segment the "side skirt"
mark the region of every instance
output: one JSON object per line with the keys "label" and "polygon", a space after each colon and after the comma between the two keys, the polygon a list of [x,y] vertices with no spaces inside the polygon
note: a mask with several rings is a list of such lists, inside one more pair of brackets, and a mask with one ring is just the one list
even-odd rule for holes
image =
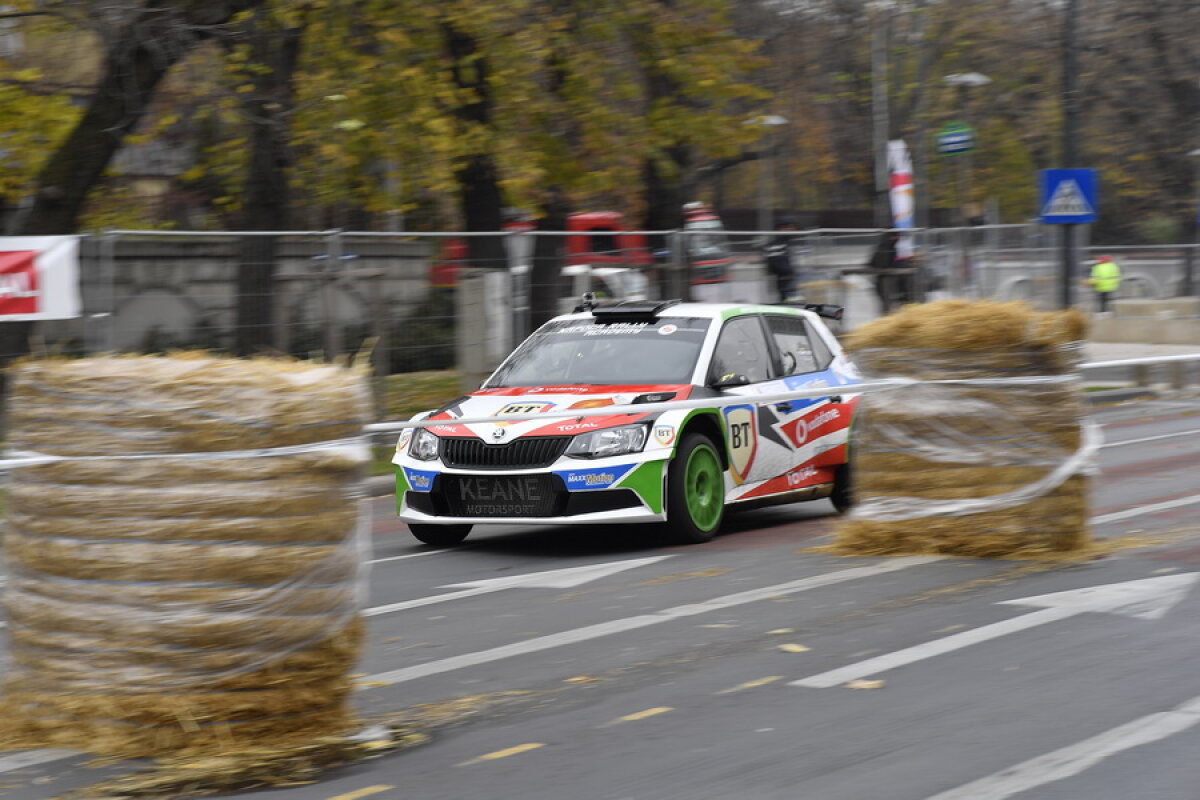
{"label": "side skirt", "polygon": [[728,505],[730,509],[750,509],[827,498],[832,494],[834,487],[833,482],[803,487],[793,490],[764,497],[758,497],[734,501]]}

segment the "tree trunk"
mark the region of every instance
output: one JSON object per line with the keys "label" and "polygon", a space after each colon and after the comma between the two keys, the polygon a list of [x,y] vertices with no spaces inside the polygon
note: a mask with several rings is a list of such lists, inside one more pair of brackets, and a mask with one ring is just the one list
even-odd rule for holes
{"label": "tree trunk", "polygon": [[[444,31],[446,45],[453,64],[452,71],[456,87],[469,93],[474,99],[458,107],[455,112],[465,131],[476,130],[489,131],[492,126],[494,101],[488,79],[488,65],[474,36],[451,24],[445,24]],[[477,152],[468,156],[456,172],[460,188],[460,205],[465,230],[469,232],[502,232],[502,197],[495,160],[492,152]],[[468,237],[468,259],[472,267],[507,268],[507,260],[502,236]]]}
{"label": "tree trunk", "polygon": [[[244,211],[239,220],[239,228],[246,231],[280,231],[289,229],[290,197],[288,175],[290,164],[288,120],[294,103],[294,75],[298,62],[303,26],[277,29],[261,12],[249,27],[251,63],[267,68],[253,71],[254,90],[243,103],[243,111],[251,126]],[[270,347],[273,342],[277,237],[269,235],[247,235],[240,238],[237,283],[235,350],[239,355],[249,355]],[[326,264],[329,269],[338,269],[338,264]]]}
{"label": "tree trunk", "polygon": [[[14,235],[61,235],[75,232],[85,201],[127,136],[143,118],[161,78],[202,40],[218,35],[217,27],[226,24],[234,14],[263,5],[267,0],[151,0],[130,22],[107,49],[102,75],[74,129],[46,161],[36,179],[32,208],[17,220]],[[0,365],[29,352],[30,322],[0,323]]]}
{"label": "tree trunk", "polygon": [[[561,272],[565,262],[565,252],[566,238],[561,236],[537,236],[535,240],[533,260],[530,276],[530,325],[533,330],[559,313],[558,304],[561,293]],[[542,205],[542,216],[539,222],[539,229],[547,231],[566,231],[570,208],[564,192],[559,187],[549,191],[549,195]]]}

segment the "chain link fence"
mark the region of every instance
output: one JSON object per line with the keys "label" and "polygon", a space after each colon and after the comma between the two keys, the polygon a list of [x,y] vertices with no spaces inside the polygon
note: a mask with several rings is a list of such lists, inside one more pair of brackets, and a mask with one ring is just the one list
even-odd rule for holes
{"label": "chain link fence", "polygon": [[[471,374],[488,370],[545,315],[571,310],[586,291],[601,299],[683,299],[751,303],[774,302],[778,295],[762,254],[768,238],[781,234],[793,238],[792,259],[798,291],[807,302],[832,302],[846,307],[845,330],[877,317],[882,305],[869,266],[883,231],[876,229],[824,229],[788,232],[707,230],[546,232],[520,229],[497,234],[348,232],[334,231],[205,233],[118,231],[83,238],[81,249],[82,318],[34,325],[34,350],[77,354],[117,351],[147,353],[196,348],[225,352],[272,352],[307,358],[371,352],[378,374],[458,367]],[[916,257],[908,300],[954,297],[1025,300],[1039,308],[1056,308],[1061,292],[1058,232],[1040,224],[918,230],[912,234]],[[1175,246],[1083,248],[1075,294],[1079,307],[1091,310],[1092,296],[1083,284],[1091,257],[1103,253],[1116,259],[1125,273],[1120,296],[1166,298],[1184,291],[1188,250],[1195,259],[1196,244]],[[482,267],[472,251],[497,253]]]}

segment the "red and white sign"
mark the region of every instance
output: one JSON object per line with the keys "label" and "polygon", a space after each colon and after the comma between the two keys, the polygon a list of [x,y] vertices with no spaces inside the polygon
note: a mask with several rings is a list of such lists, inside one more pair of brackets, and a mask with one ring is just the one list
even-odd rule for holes
{"label": "red and white sign", "polygon": [[42,237],[0,237],[0,321],[50,320],[80,317],[81,309],[79,283],[78,236],[46,236]]}

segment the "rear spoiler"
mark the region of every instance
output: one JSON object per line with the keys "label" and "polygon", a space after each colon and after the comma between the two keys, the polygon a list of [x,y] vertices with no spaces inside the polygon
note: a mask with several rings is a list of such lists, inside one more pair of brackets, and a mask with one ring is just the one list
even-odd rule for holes
{"label": "rear spoiler", "polygon": [[822,317],[834,320],[842,320],[844,313],[844,307],[831,304],[803,304],[805,310],[811,311]]}
{"label": "rear spoiler", "polygon": [[794,307],[798,307],[816,314],[822,317],[834,320],[842,320],[844,315],[844,306],[829,304],[818,304],[784,301],[773,304],[783,306]]}

